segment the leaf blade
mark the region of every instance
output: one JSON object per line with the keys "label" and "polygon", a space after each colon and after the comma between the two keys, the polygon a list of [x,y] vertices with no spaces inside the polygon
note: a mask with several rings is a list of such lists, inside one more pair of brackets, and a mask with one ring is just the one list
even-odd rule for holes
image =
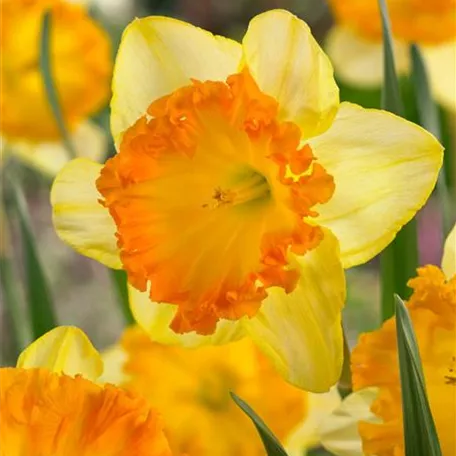
{"label": "leaf blade", "polygon": [[396,326],[402,399],[405,447],[405,456],[442,456],[439,442],[426,393],[425,381],[420,359],[418,346],[410,317],[407,309],[400,297],[395,295],[396,309]]}
{"label": "leaf blade", "polygon": [[44,12],[41,28],[40,45],[39,64],[46,95],[53,115],[62,140],[71,158],[75,158],[77,154],[66,128],[57,90],[54,82],[54,78],[52,72],[52,63],[50,42],[52,25],[52,14],[50,10]]}
{"label": "leaf blade", "polygon": [[274,435],[264,422],[248,404],[240,398],[234,393],[230,392],[232,399],[251,420],[255,426],[259,434],[265,448],[268,456],[287,456],[287,454],[277,438]]}
{"label": "leaf blade", "polygon": [[13,182],[14,207],[18,218],[21,236],[23,244],[23,263],[25,268],[26,284],[26,292],[33,336],[34,340],[58,325],[54,310],[49,285],[40,261],[28,214],[26,201],[21,188],[18,183]]}

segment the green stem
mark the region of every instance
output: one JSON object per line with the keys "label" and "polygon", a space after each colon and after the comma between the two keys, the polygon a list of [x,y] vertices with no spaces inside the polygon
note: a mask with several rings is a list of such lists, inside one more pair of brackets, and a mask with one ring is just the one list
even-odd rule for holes
{"label": "green stem", "polygon": [[135,323],[129,304],[128,289],[126,272],[122,270],[111,269],[110,272],[117,294],[118,302],[126,324],[129,325]]}
{"label": "green stem", "polygon": [[48,11],[44,14],[41,28],[40,51],[40,56],[39,60],[42,77],[48,101],[62,140],[71,158],[75,158],[77,154],[69,136],[62,113],[62,111],[52,72],[51,42],[50,44],[52,21],[52,15],[51,11]]}

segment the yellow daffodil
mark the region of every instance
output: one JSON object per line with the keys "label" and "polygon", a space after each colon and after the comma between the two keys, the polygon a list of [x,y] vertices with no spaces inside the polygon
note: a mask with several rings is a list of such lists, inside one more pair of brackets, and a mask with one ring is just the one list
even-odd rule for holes
{"label": "yellow daffodil", "polygon": [[114,71],[111,127],[119,153],[103,166],[82,158],[66,165],[56,178],[51,194],[55,227],[60,237],[80,252],[114,268],[124,268],[128,273],[133,311],[139,324],[157,341],[188,344],[223,343],[248,335],[259,345],[289,382],[316,392],[325,391],[338,380],[342,363],[341,311],[345,298],[344,266],[349,267],[368,261],[390,243],[399,229],[417,212],[432,191],[442,159],[442,147],[432,136],[419,127],[391,114],[340,102],[331,65],[303,21],[283,10],[264,13],[253,19],[241,44],[170,18],[150,17],[133,21],[124,32]]}
{"label": "yellow daffodil", "polygon": [[[334,391],[320,395],[306,393],[286,383],[277,373],[269,361],[261,353],[251,340],[247,339],[216,347],[203,347],[192,349],[154,343],[140,327],[131,327],[125,331],[119,345],[106,352],[105,365],[105,380],[118,382],[127,389],[146,397],[152,406],[163,413],[166,433],[174,456],[247,456],[264,455],[264,447],[252,423],[230,397],[230,391],[234,391],[250,404],[265,421],[279,439],[286,445],[290,439],[299,452],[293,453],[302,456],[305,447],[319,443],[316,431],[318,422],[339,404],[338,394]],[[299,438],[293,436],[301,424],[306,428],[300,431]]]}
{"label": "yellow daffodil", "polygon": [[[323,442],[330,451],[339,456],[373,455],[377,456],[404,455],[401,395],[395,324],[395,317],[383,323],[382,329],[362,335],[352,354],[352,370],[354,393],[345,400],[340,407],[322,426]],[[434,419],[443,455],[453,455],[456,448],[456,409],[456,226],[447,239],[441,269],[432,264],[418,269],[418,276],[408,281],[413,293],[407,304],[417,338],[431,411]]]}
{"label": "yellow daffodil", "polygon": [[1,5],[2,27],[0,41],[1,60],[0,133],[2,154],[14,154],[27,163],[51,174],[56,174],[68,160],[68,154],[62,142],[46,93],[40,67],[40,37],[43,18],[46,11],[50,11],[52,20],[50,36],[51,70],[66,126],[71,136],[70,140],[79,155],[101,160],[106,148],[106,141],[102,130],[86,119],[105,105],[110,92],[109,82],[112,68],[109,37],[89,16],[82,6],[59,0],[2,0]]}
{"label": "yellow daffodil", "polygon": [[103,371],[103,361],[84,333],[75,327],[57,327],[34,342],[20,355],[16,368],[0,368],[0,454],[6,456],[94,456],[172,456],[163,430],[161,417],[149,406],[147,401],[136,394],[111,385],[102,386],[95,383]]}
{"label": "yellow daffodil", "polygon": [[[444,106],[452,111],[456,111],[456,15],[456,4],[454,0],[386,0],[392,25],[392,30],[395,41],[395,52],[397,71],[403,74],[409,72],[409,46],[414,43],[420,45],[424,55],[436,99]],[[336,20],[336,26],[330,31],[327,42],[327,51],[334,65],[336,73],[341,79],[353,85],[368,87],[380,86],[383,79],[383,51],[380,15],[377,0],[329,0]]]}

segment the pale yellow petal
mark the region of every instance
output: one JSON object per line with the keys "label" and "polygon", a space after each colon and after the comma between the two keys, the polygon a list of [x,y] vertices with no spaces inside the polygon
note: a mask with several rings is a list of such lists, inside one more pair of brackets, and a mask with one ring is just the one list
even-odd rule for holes
{"label": "pale yellow petal", "polygon": [[335,179],[335,194],[329,202],[318,207],[321,216],[316,221],[331,229],[338,239],[340,244],[342,261],[345,268],[364,263],[382,251],[393,239],[402,226],[408,222],[424,204],[433,190],[443,158],[443,148],[433,136],[419,126],[384,111],[364,109],[354,104],[343,103],[332,127],[322,135],[311,140],[310,144],[319,161]]}
{"label": "pale yellow petal", "polygon": [[237,71],[241,57],[241,45],[231,40],[213,35],[206,31],[181,21],[165,17],[148,17],[135,20],[125,29],[117,55],[113,78],[113,96],[111,104],[111,131],[117,142],[122,132],[134,123],[140,116],[144,115],[151,102],[189,83],[191,78],[203,80],[225,80],[227,76]]}
{"label": "pale yellow petal", "polygon": [[79,158],[68,163],[58,174],[51,189],[51,202],[53,209],[53,222],[57,233],[61,239],[80,253],[91,258],[95,259],[111,268],[122,268],[115,235],[116,229],[115,224],[107,209],[98,202],[101,197],[96,188],[95,181],[99,176],[102,166],[85,158]]}
{"label": "pale yellow petal", "polygon": [[35,341],[24,350],[18,358],[17,368],[44,368],[57,373],[62,373],[71,376],[79,374],[90,380],[96,381],[103,371],[103,362],[99,354],[83,331],[78,328],[69,326],[59,326],[48,332]]}
{"label": "pale yellow petal", "polygon": [[103,361],[104,367],[103,374],[98,379],[98,383],[109,383],[117,385],[123,385],[129,380],[129,376],[124,371],[124,365],[128,358],[128,356],[121,345],[116,344],[101,352],[101,356]]}
{"label": "pale yellow petal", "polygon": [[329,392],[319,394],[307,393],[308,405],[307,414],[302,422],[289,436],[285,442],[285,447],[288,456],[304,456],[307,450],[318,446],[320,442],[320,438],[319,429],[322,424],[341,403],[341,399],[336,387],[333,387]]}
{"label": "pale yellow petal", "polygon": [[[348,28],[336,25],[330,31],[326,39],[325,49],[332,62],[337,77],[342,81],[356,87],[369,89],[381,87],[383,79],[383,46],[381,41],[372,41],[364,38],[356,34]],[[394,48],[396,70],[398,74],[407,74],[409,70],[409,58],[408,45],[404,43],[395,41]]]}
{"label": "pale yellow petal", "polygon": [[363,456],[361,439],[358,432],[358,425],[359,421],[365,421],[375,423],[380,421],[370,410],[371,405],[377,395],[376,389],[372,388],[368,388],[353,393],[345,398],[337,409],[322,424],[319,430],[322,445],[333,454],[337,456]]}
{"label": "pale yellow petal", "polygon": [[456,41],[452,41],[438,46],[428,47],[423,47],[422,49],[431,83],[431,87],[436,100],[444,107],[452,112],[456,112]]}
{"label": "pale yellow petal", "polygon": [[331,63],[313,37],[307,24],[287,11],[281,10],[274,10],[258,15],[251,21],[243,41],[244,58],[246,64],[261,90],[277,99],[280,105],[280,118],[295,122],[300,126],[304,137],[313,136],[326,130],[331,124],[339,105],[339,91],[334,79]]}
{"label": "pale yellow petal", "polygon": [[[50,176],[54,176],[61,170],[64,165],[70,161],[71,157],[63,142],[36,143],[14,141],[8,143],[8,147],[13,155],[20,159],[24,163]],[[107,137],[103,130],[92,122],[86,122],[81,124],[75,132],[71,135],[70,139],[79,157],[85,157],[97,162],[103,162],[107,151]]]}
{"label": "pale yellow petal", "polygon": [[442,261],[442,269],[448,279],[449,279],[456,275],[456,224],[448,235],[445,242]]}
{"label": "pale yellow petal", "polygon": [[208,344],[213,345],[222,344],[240,339],[245,335],[242,326],[239,322],[224,320],[219,321],[215,333],[209,336],[204,336],[194,333],[178,334],[171,330],[169,326],[176,312],[176,306],[171,304],[161,303],[155,303],[150,300],[147,292],[141,292],[130,286],[129,293],[130,306],[135,319],[140,326],[146,331],[152,340],[158,342],[166,344],[177,344],[189,347],[204,345]]}
{"label": "pale yellow petal", "polygon": [[257,344],[272,361],[280,373],[292,384],[312,392],[325,392],[336,383],[340,376],[343,358],[343,341],[341,325],[341,313],[345,300],[345,279],[338,253],[339,248],[336,238],[326,229],[324,239],[317,248],[300,257],[290,257],[293,266],[298,268],[301,275],[298,285],[290,294],[286,294],[282,288],[276,287],[268,289],[268,295],[257,315],[250,319],[246,318],[242,320],[247,331]]}

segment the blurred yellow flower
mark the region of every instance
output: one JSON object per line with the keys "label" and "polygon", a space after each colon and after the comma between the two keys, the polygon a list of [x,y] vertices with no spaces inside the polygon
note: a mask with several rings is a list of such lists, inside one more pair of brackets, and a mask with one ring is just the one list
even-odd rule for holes
{"label": "blurred yellow flower", "polygon": [[273,367],[250,340],[246,339],[221,346],[191,349],[154,343],[143,330],[137,327],[131,327],[125,331],[119,345],[106,353],[105,364],[105,380],[123,380],[122,385],[148,399],[151,406],[163,412],[165,429],[174,456],[247,456],[264,455],[264,447],[252,423],[231,399],[229,392],[233,391],[249,403],[282,442],[286,443],[303,420],[315,426],[300,434],[300,456],[308,445],[318,444],[315,419],[322,410],[320,404],[326,401],[325,410],[329,413],[328,401],[334,407],[339,404],[337,394],[313,395],[302,391],[286,383],[276,372]]}
{"label": "blurred yellow flower", "polygon": [[[452,0],[386,0],[395,40],[395,53],[397,70],[401,73],[409,72],[409,46],[413,43],[420,45],[427,63],[435,96],[439,103],[451,110],[456,110],[456,87],[454,83],[456,79],[456,2]],[[330,31],[327,42],[327,51],[334,65],[337,75],[348,83],[358,86],[380,86],[383,78],[382,36],[378,0],[329,0],[336,20],[336,26]]]}
{"label": "blurred yellow flower", "polygon": [[83,7],[60,0],[3,0],[1,4],[2,26],[0,40],[1,61],[0,132],[2,139],[2,147],[5,151],[18,154],[29,163],[50,172],[57,172],[66,160],[66,154],[60,139],[59,131],[48,101],[40,68],[40,37],[44,12],[51,11],[52,21],[50,40],[51,68],[65,123],[78,152],[91,158],[100,159],[105,147],[101,130],[87,122],[88,117],[104,106],[110,94],[111,62],[109,37],[89,16]]}
{"label": "blurred yellow flower", "polygon": [[[331,451],[339,456],[373,455],[377,456],[404,455],[401,395],[396,336],[395,317],[384,323],[381,329],[362,335],[352,354],[352,369],[354,393],[324,425],[322,430],[324,444]],[[431,411],[433,415],[443,455],[454,454],[456,446],[456,322],[456,226],[446,241],[442,270],[435,266],[429,265],[418,269],[418,276],[408,281],[413,293],[407,304],[417,338]],[[358,424],[359,436],[352,430]],[[369,406],[372,412],[366,412]]]}
{"label": "blurred yellow flower", "polygon": [[142,397],[111,385],[101,386],[93,382],[103,371],[103,361],[83,332],[76,328],[68,327],[58,327],[44,335],[29,346],[20,357],[16,368],[0,368],[0,454],[7,456],[40,456],[44,455],[61,456],[92,456],[96,454],[106,456],[172,456],[162,428],[161,419]]}
{"label": "blurred yellow flower", "polygon": [[114,268],[125,268],[132,286],[143,294],[132,291],[132,308],[138,321],[157,341],[195,344],[228,341],[249,334],[290,382],[315,392],[325,391],[338,380],[342,363],[341,311],[346,297],[343,268],[366,262],[388,245],[402,225],[412,218],[432,191],[442,159],[442,147],[432,136],[419,127],[383,111],[370,110],[340,102],[331,65],[303,21],[283,10],[263,13],[252,20],[241,45],[171,18],[153,17],[136,20],[124,32],[114,71],[111,128],[120,152],[103,167],[82,158],[69,163],[56,178],[51,194],[55,227],[60,237],[80,252]]}

